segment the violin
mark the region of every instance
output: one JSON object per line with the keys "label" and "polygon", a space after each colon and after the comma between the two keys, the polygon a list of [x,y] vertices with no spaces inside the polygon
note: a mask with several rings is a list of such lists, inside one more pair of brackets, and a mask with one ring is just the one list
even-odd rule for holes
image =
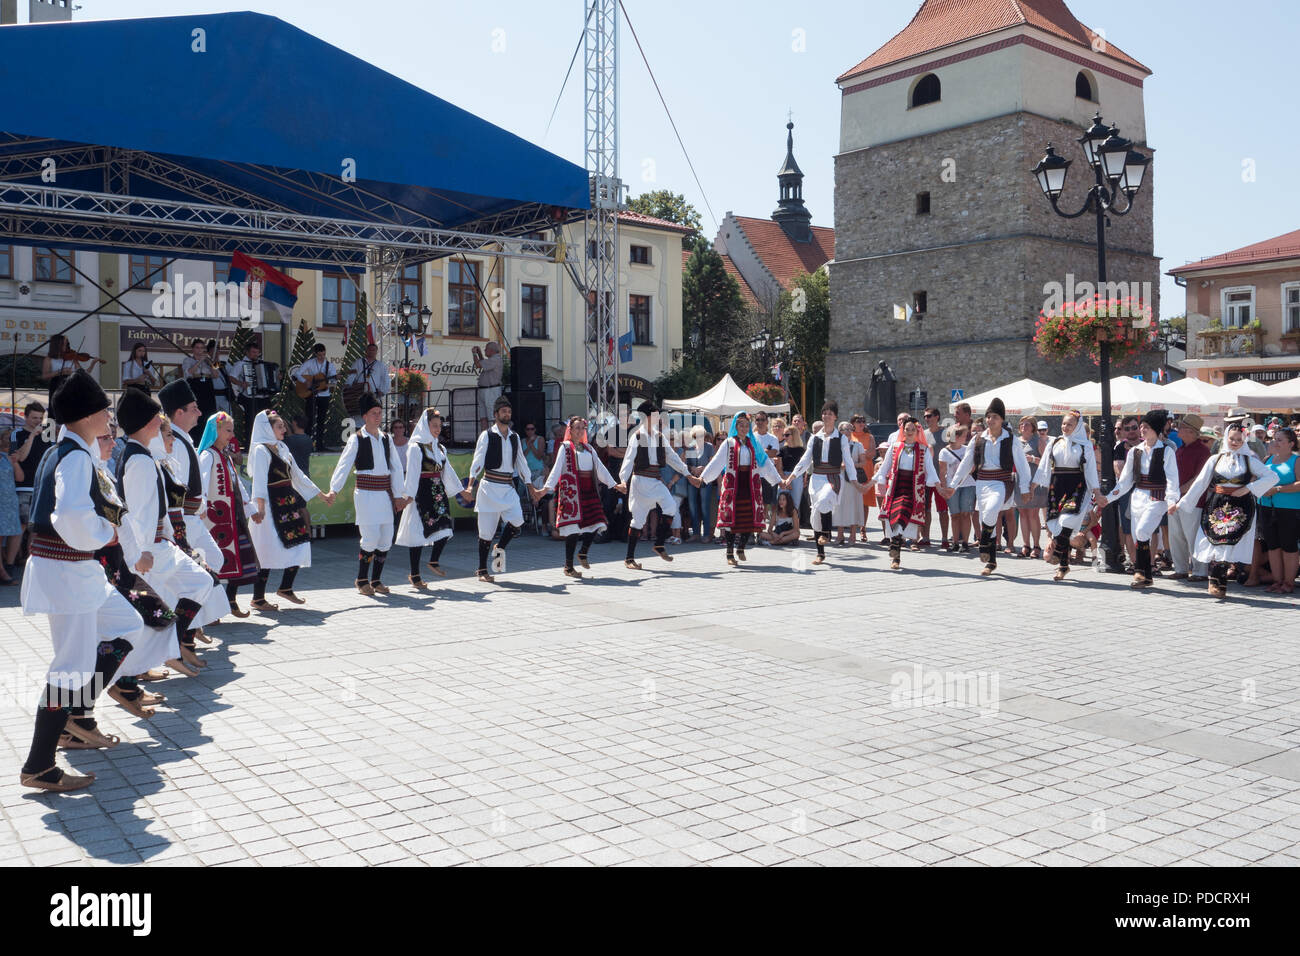
{"label": "violin", "polygon": [[103,364],[105,360],[91,355],[88,353],[75,350],[65,343],[64,349],[61,355],[62,361],[83,362],[91,362],[92,368],[95,363]]}

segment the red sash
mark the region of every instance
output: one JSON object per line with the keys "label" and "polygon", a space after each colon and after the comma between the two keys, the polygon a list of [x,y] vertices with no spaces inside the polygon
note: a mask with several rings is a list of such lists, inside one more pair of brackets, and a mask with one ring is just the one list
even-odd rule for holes
{"label": "red sash", "polygon": [[[762,493],[762,480],[757,465],[756,450],[747,435],[744,440],[751,453],[751,466],[743,468],[738,465],[740,441],[729,442],[729,457],[728,466],[722,477],[720,499],[718,509],[717,527],[723,530],[749,532],[763,529],[764,507]],[[747,513],[737,514],[737,491],[744,478],[749,492]],[[743,504],[744,495],[740,495]]]}
{"label": "red sash", "polygon": [[[926,476],[924,456],[929,450],[919,442],[913,444],[914,467],[910,474],[912,481],[905,483],[899,481],[900,474],[899,463],[905,444],[900,440],[894,447],[891,459],[887,464],[888,469],[886,493],[882,508],[893,526],[900,526],[909,523],[924,527],[926,514]],[[902,475],[909,474],[903,470]]]}

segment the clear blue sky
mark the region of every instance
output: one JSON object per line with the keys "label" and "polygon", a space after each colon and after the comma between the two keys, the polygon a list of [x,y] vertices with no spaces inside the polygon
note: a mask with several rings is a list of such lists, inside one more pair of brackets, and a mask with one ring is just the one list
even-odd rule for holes
{"label": "clear blue sky", "polygon": [[[787,110],[794,113],[797,158],[806,175],[804,197],[817,224],[833,225],[833,157],[838,148],[839,96],[833,80],[900,30],[919,7],[919,0],[817,0],[811,3],[747,0],[624,0],[704,187],[694,182],[624,22],[621,26],[621,165],[632,195],[658,187],[684,193],[700,210],[708,236],[726,211],[765,217],[775,208]],[[1300,8],[1293,0],[1255,0],[1230,6],[1208,0],[1067,0],[1074,15],[1154,70],[1145,87],[1149,142],[1158,152],[1155,242],[1164,269],[1300,228],[1300,125],[1295,97]],[[581,56],[548,134],[547,121],[581,30],[584,0],[508,0],[471,4],[424,0],[281,0],[261,5],[202,0],[83,0],[77,19],[140,17],[250,9],[273,14],[575,162],[582,163]],[[1162,286],[1162,313],[1181,314],[1184,294],[1167,278]],[[1255,160],[1256,181],[1242,182],[1244,159]],[[796,29],[807,39],[804,53],[792,49]]]}

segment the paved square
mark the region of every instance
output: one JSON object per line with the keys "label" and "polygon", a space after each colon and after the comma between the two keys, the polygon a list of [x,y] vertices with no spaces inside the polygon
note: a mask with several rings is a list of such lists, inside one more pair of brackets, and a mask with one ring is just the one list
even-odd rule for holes
{"label": "paved square", "polygon": [[61,763],[98,774],[94,787],[73,795],[45,795],[17,786],[48,653],[45,618],[23,618],[14,587],[0,595],[0,864],[779,864],[1300,864],[1300,621],[1295,600],[1236,590],[1226,603],[1165,578],[1150,593],[1130,593],[1125,578],[1077,570],[1060,586],[1042,561],[1003,559],[997,578],[980,579],[974,557],[904,553],[904,571],[891,573],[881,547],[831,548],[829,567],[810,568],[812,549],[752,549],[745,568],[727,569],[719,549],[683,546],[668,565],[641,548],[645,572],[624,570],[621,543],[594,547],[592,572],[580,583],[560,576],[561,545],[527,536],[510,546],[510,569],[494,587],[475,582],[473,532],[460,531],[443,558],[452,576],[420,595],[405,584],[406,550],[394,548],[386,577],[393,595],[369,600],[354,592],[355,540],[320,540],[298,586],[309,605],[214,628],[203,675],[157,685],[169,698],[152,721],[136,721],[106,698],[97,717],[124,741],[115,751],[61,754]]}

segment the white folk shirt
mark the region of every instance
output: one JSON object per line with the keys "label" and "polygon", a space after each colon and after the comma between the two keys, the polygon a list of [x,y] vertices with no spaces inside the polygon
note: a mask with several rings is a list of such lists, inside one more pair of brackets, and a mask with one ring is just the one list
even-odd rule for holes
{"label": "white folk shirt", "polygon": [[[123,471],[122,496],[127,509],[119,530],[119,538],[127,565],[134,568],[144,552],[152,555],[152,567],[141,576],[157,589],[188,560],[173,542],[173,533],[170,522],[165,516],[161,521],[162,540],[157,542],[160,467],[151,454],[136,454],[129,459]],[[126,447],[139,443],[130,438]],[[199,604],[208,596],[206,591],[199,600]]]}
{"label": "white folk shirt", "polygon": [[[657,468],[666,464],[684,476],[689,476],[689,470],[682,460],[666,441],[659,430],[652,431],[644,424],[632,432],[620,471],[620,480],[626,482],[631,478],[632,484],[628,490],[635,490],[636,485],[647,482],[660,482],[658,478],[651,478],[643,476],[633,476],[638,449],[643,446],[647,447],[649,464]],[[663,461],[659,461],[661,450],[663,454]]]}
{"label": "white folk shirt", "polygon": [[[700,475],[701,481],[707,483],[715,480],[726,471],[730,471],[730,462],[733,446],[738,445],[738,439],[729,437],[718,448]],[[780,483],[780,476],[775,467],[769,452],[769,456],[758,470],[760,475],[774,486]],[[737,467],[751,467],[753,457],[747,445],[740,443],[737,452]]]}
{"label": "white folk shirt", "polygon": [[365,390],[377,395],[387,394],[390,390],[390,372],[387,363],[377,358],[373,361],[369,361],[363,358],[358,358],[354,364],[347,383],[351,385],[362,384]]}
{"label": "white folk shirt", "polygon": [[974,477],[976,484],[976,507],[983,525],[992,526],[997,523],[999,512],[1017,507],[1015,496],[1008,495],[1004,481],[982,479],[972,474],[976,458],[975,451],[978,442],[983,442],[983,468],[998,471],[1001,467],[1001,443],[1009,440],[1012,455],[1014,488],[1022,495],[1028,493],[1032,474],[1019,440],[1004,428],[995,440],[986,428],[971,444],[955,475],[949,475],[948,487],[957,487],[969,477]]}
{"label": "white folk shirt", "polygon": [[[84,613],[98,610],[115,591],[109,583],[103,568],[97,560],[66,562],[32,555],[28,560],[22,579],[21,598],[24,615]],[[54,481],[55,499],[51,522],[55,531],[69,547],[88,552],[96,551],[113,540],[116,530],[110,522],[95,512],[89,490],[96,479],[93,455],[98,456],[98,447],[91,448],[79,436],[62,428],[59,439],[72,438],[87,454],[74,451],[64,456],[56,468]]]}
{"label": "white folk shirt", "polygon": [[[1214,485],[1230,483],[1239,478],[1248,470],[1254,480],[1245,485],[1250,494],[1258,498],[1281,481],[1277,473],[1252,455],[1243,452],[1235,454],[1225,449],[1222,453],[1211,456],[1189,487],[1185,500],[1195,502]],[[1192,557],[1199,562],[1234,562],[1248,564],[1252,561],[1259,511],[1257,507],[1251,526],[1235,545],[1226,544],[1216,545],[1210,542],[1198,524]]]}
{"label": "white folk shirt", "polygon": [[[575,448],[576,465],[580,473],[595,470],[597,481],[611,488],[617,483],[603,463],[593,452],[580,448]],[[567,469],[569,458],[567,450],[561,447],[556,454],[554,464],[542,490],[547,493],[554,492],[562,476]]]}
{"label": "white folk shirt", "polygon": [[[479,434],[468,477],[472,482],[484,472],[489,441],[489,431],[496,430],[501,437],[501,461],[497,471],[516,474],[528,487],[531,481],[531,473],[522,450],[522,438],[520,442],[521,453],[516,457],[509,427],[504,433],[495,425]],[[475,513],[495,513],[509,511],[519,506],[520,500],[513,483],[496,482],[484,479],[477,484],[475,490]]]}
{"label": "white folk shirt", "polygon": [[213,378],[214,370],[208,357],[195,360],[192,356],[183,359],[182,364],[183,375],[187,378]]}
{"label": "white folk shirt", "polygon": [[[1131,449],[1125,459],[1124,467],[1117,484],[1106,500],[1112,503],[1132,490],[1130,502],[1132,534],[1135,540],[1143,543],[1148,542],[1168,511],[1168,507],[1178,502],[1180,483],[1174,451],[1160,442],[1151,447],[1143,442]],[[1153,455],[1155,449],[1163,449],[1163,464],[1165,472],[1165,496],[1163,500],[1156,500],[1144,489],[1134,487],[1139,473],[1144,476],[1149,474]]]}
{"label": "white folk shirt", "polygon": [[[373,467],[365,470],[357,469],[357,475],[387,476],[393,497],[402,497],[406,482],[400,451],[392,442],[391,436],[384,433],[373,435],[366,428],[350,436],[333,472],[330,483],[330,491],[336,494],[342,490],[353,467],[361,442],[368,441],[373,459]],[[386,524],[395,522],[393,503],[387,491],[354,488],[354,499],[357,524]],[[387,443],[391,469],[385,460],[385,447]]]}
{"label": "white folk shirt", "polygon": [[[1082,443],[1072,441],[1066,436],[1050,440],[1032,483],[1044,487],[1050,487],[1052,476],[1056,468],[1082,469],[1086,487],[1085,496],[1089,495],[1100,488],[1097,465],[1090,440]],[[1075,531],[1080,530],[1090,509],[1090,499],[1086,497],[1077,514],[1063,514],[1047,520],[1048,532],[1056,537],[1064,529]]]}
{"label": "white folk shirt", "polygon": [[167,456],[161,437],[157,437],[150,443],[150,449],[156,458],[166,459],[171,465],[174,479],[188,489],[192,454],[199,474],[201,504],[197,514],[184,514],[183,520],[190,545],[201,554],[209,565],[219,571],[222,561],[220,548],[216,544],[203,520],[207,513],[206,488],[206,476],[202,474],[202,467],[189,435],[178,428],[173,428],[173,451]]}
{"label": "white folk shirt", "polygon": [[[915,443],[910,447],[904,446],[898,455],[898,471],[913,471],[917,468],[916,457],[916,448],[923,447]],[[908,540],[915,540],[919,538],[920,526],[910,521],[906,521],[901,525],[889,524],[889,535],[894,536],[901,536]],[[925,486],[930,487],[937,485],[939,480],[934,464],[933,455],[926,449],[922,456],[925,474]],[[889,474],[893,461],[893,452],[889,451],[887,458],[883,460],[878,473],[886,479],[880,486],[882,492],[886,490],[891,479]],[[882,517],[887,517],[882,510]]]}
{"label": "white folk shirt", "polygon": [[301,364],[295,378],[300,382],[307,383],[316,375],[324,374],[328,378],[323,387],[315,392],[315,397],[328,397],[331,390],[331,383],[328,381],[329,377],[337,375],[337,369],[328,359],[322,360],[311,358]]}

